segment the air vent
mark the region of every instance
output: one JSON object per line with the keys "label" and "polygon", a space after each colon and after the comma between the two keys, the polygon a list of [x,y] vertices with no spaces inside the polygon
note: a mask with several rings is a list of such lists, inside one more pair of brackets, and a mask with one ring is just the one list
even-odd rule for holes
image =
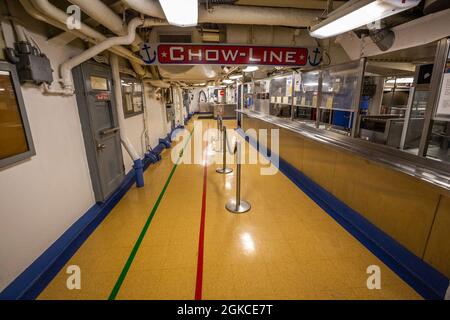
{"label": "air vent", "polygon": [[159,35],[159,42],[162,43],[191,43],[192,41],[192,36],[190,35],[170,34],[172,35]]}

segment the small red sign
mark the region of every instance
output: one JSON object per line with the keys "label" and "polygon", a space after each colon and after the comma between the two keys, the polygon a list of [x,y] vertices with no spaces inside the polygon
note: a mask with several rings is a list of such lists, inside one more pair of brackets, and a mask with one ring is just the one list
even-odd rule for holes
{"label": "small red sign", "polygon": [[96,100],[99,101],[108,101],[112,100],[110,98],[110,93],[108,92],[101,92],[96,94]]}

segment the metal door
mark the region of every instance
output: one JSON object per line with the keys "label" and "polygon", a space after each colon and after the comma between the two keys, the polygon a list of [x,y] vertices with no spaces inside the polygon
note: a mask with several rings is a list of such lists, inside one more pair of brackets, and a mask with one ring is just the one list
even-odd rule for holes
{"label": "metal door", "polygon": [[120,131],[118,125],[118,121],[113,92],[113,87],[111,70],[109,66],[88,62],[78,67],[74,71],[74,78],[76,86],[78,105],[83,131],[93,187],[95,192],[96,200],[102,202],[116,190],[123,181],[125,176],[120,135]]}

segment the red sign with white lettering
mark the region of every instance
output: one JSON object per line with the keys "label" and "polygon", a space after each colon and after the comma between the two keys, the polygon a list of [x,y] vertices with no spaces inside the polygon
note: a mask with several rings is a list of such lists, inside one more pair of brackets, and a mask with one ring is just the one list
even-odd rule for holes
{"label": "red sign with white lettering", "polygon": [[140,53],[143,60],[146,64],[166,64],[203,65],[207,64],[228,65],[256,65],[279,66],[292,66],[296,67],[313,66],[318,66],[321,62],[321,52],[319,48],[283,47],[254,46],[238,45],[221,45],[199,44],[165,44],[153,45],[145,43],[142,47]]}

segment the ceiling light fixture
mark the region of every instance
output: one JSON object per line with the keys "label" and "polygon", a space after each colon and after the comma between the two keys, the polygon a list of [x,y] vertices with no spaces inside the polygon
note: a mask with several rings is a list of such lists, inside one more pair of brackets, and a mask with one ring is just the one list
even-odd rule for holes
{"label": "ceiling light fixture", "polygon": [[172,25],[183,27],[187,27],[196,26],[198,23],[198,0],[185,0],[181,1],[175,0],[159,0],[168,22]]}
{"label": "ceiling light fixture", "polygon": [[312,37],[322,39],[332,37],[347,32],[396,14],[414,7],[418,5],[421,0],[352,0],[338,9],[332,12],[327,19],[310,28],[310,34]]}
{"label": "ceiling light fixture", "polygon": [[233,84],[234,82],[234,81],[229,79],[225,79],[224,81],[223,79],[223,83],[228,84]]}

